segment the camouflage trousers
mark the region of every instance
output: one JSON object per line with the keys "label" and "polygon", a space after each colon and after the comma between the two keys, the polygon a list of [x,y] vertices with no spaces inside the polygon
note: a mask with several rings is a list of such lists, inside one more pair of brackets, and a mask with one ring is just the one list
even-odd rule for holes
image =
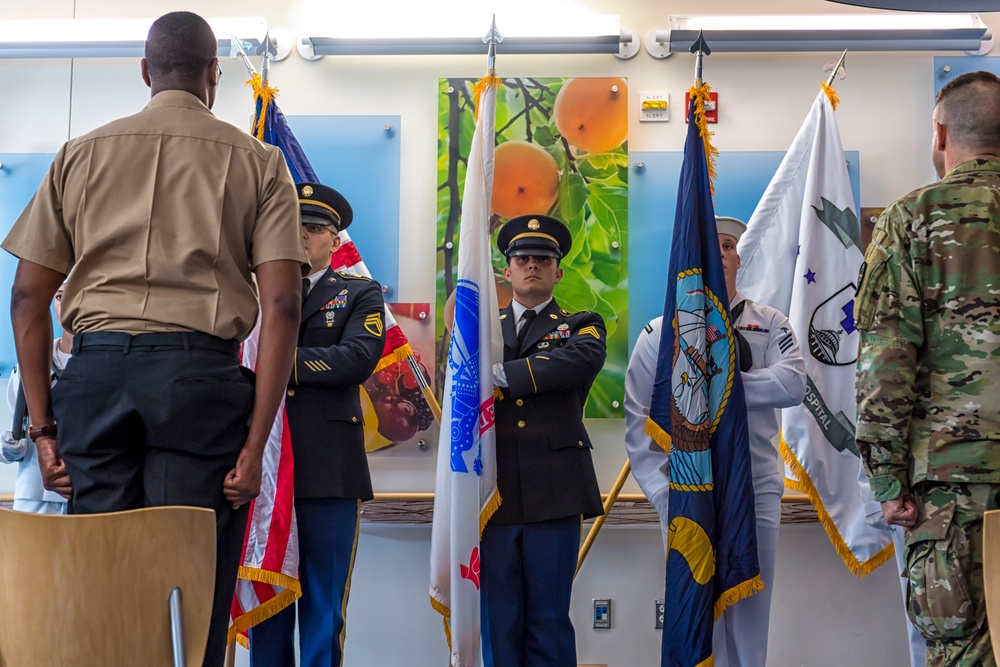
{"label": "camouflage trousers", "polygon": [[907,605],[910,618],[927,641],[927,666],[932,667],[963,667],[996,666],[986,616],[983,576],[983,513],[997,508],[1000,485],[991,484],[920,482],[912,490],[918,514],[917,524],[906,538],[905,559],[909,582]]}

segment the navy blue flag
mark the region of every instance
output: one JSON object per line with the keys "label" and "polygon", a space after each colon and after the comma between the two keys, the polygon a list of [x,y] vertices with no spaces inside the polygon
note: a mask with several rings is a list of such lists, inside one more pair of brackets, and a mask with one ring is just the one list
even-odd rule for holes
{"label": "navy blue flag", "polygon": [[288,167],[295,183],[307,182],[314,183],[319,181],[302,148],[289,127],[283,114],[274,100],[276,90],[261,84],[260,76],[255,74],[251,82],[255,96],[255,111],[251,133],[264,143],[279,147],[284,155]]}
{"label": "navy blue flag", "polygon": [[669,523],[666,568],[665,611],[661,660],[662,667],[696,667],[712,664],[712,625],[727,607],[763,588],[759,570],[746,408],[715,221],[705,141],[701,135],[704,113],[696,113],[696,98],[707,98],[707,86],[692,90],[689,123],[677,197],[662,334],[647,433],[670,453],[669,476]]}

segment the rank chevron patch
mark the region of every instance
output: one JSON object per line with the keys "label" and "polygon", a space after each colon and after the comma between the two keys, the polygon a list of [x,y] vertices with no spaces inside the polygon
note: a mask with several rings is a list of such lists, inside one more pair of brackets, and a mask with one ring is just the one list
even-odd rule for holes
{"label": "rank chevron patch", "polygon": [[578,335],[590,335],[599,340],[601,340],[601,337],[596,327],[592,325],[579,329]]}
{"label": "rank chevron patch", "polygon": [[381,313],[372,313],[365,318],[364,325],[365,330],[375,337],[380,337],[383,332],[383,326]]}

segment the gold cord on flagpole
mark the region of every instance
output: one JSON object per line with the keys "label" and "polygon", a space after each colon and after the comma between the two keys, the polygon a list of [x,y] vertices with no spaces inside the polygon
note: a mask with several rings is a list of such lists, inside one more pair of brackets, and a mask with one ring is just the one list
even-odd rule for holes
{"label": "gold cord on flagpole", "polygon": [[706,102],[710,101],[711,87],[703,81],[700,85],[692,86],[689,91],[689,95],[695,102],[694,116],[688,122],[697,122],[699,127],[699,133],[704,143],[705,155],[711,194],[714,196],[714,184],[717,177],[716,161],[720,151],[711,143],[714,133],[708,130],[706,119]]}

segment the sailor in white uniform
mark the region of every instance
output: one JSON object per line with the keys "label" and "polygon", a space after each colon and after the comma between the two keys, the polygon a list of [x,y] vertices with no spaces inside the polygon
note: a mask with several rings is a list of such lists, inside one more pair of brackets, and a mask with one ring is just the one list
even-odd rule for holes
{"label": "sailor in white uniform", "polygon": [[[771,595],[777,549],[784,476],[777,443],[778,427],[777,409],[799,405],[805,397],[806,375],[803,357],[787,318],[775,309],[749,301],[736,290],[736,273],[741,263],[735,247],[747,226],[736,218],[716,217],[720,246],[734,324],[748,412],[748,423],[757,525],[758,555],[765,589],[727,609],[715,625],[713,637],[714,664],[718,667],[765,667]],[[625,380],[626,443],[633,475],[660,517],[665,546],[668,517],[668,477],[669,455],[645,433],[663,323],[660,317],[651,321],[640,334],[632,353]]]}

